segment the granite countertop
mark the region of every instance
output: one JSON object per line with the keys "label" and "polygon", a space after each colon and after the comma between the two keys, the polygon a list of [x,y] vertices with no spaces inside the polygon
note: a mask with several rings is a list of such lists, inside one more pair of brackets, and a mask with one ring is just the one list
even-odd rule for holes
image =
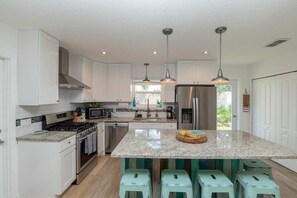
{"label": "granite countertop", "polygon": [[175,159],[249,159],[272,158],[297,158],[297,154],[295,152],[288,149],[275,143],[270,142],[243,131],[231,130],[233,131],[207,130],[200,130],[206,132],[208,140],[206,143],[198,144],[194,144],[184,143],[176,140],[175,136],[178,130],[170,129],[165,130],[155,129],[136,129],[134,130],[130,130],[127,134],[117,146],[111,155],[111,157],[120,158],[152,158]]}
{"label": "granite countertop", "polygon": [[76,133],[74,132],[66,132],[54,131],[50,131],[43,134],[30,134],[19,137],[16,138],[17,141],[32,141],[49,142],[59,142],[72,136],[76,135]]}
{"label": "granite countertop", "polygon": [[177,121],[176,119],[158,118],[157,117],[157,121],[154,117],[152,117],[149,119],[144,118],[140,119],[135,119],[132,117],[114,117],[110,118],[94,119],[92,119],[86,120],[89,122],[94,122],[98,123],[107,122],[129,122],[146,123],[176,123]]}

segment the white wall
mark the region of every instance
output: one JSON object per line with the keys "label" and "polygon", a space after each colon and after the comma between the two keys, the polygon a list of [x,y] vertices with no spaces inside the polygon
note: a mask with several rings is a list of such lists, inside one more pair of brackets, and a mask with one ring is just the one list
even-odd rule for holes
{"label": "white wall", "polygon": [[17,30],[11,27],[6,25],[7,24],[0,23],[0,57],[5,58],[3,59],[9,60],[9,64],[10,70],[13,75],[8,77],[10,85],[11,83],[11,88],[9,92],[10,94],[10,100],[9,111],[11,111],[8,119],[9,125],[9,132],[7,135],[8,140],[7,144],[9,152],[10,157],[9,161],[11,162],[9,165],[10,170],[9,171],[9,179],[8,184],[10,188],[10,192],[8,192],[8,197],[16,197],[17,191],[17,151],[16,146],[17,146],[15,138],[15,109],[17,89],[16,77],[17,71]]}
{"label": "white wall", "polygon": [[295,49],[295,50],[287,52],[282,53],[277,56],[272,57],[268,60],[260,62],[251,66],[251,77],[252,79],[266,76],[278,74],[287,72],[292,71],[296,71],[297,69],[297,49]]}

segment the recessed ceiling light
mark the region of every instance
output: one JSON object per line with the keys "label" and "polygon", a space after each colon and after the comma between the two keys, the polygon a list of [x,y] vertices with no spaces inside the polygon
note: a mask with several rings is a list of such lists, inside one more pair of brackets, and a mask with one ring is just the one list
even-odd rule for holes
{"label": "recessed ceiling light", "polygon": [[203,54],[208,54],[208,51],[203,51]]}
{"label": "recessed ceiling light", "polygon": [[159,52],[156,51],[151,52],[155,55]]}
{"label": "recessed ceiling light", "polygon": [[102,51],[101,54],[106,55],[108,53],[106,51]]}

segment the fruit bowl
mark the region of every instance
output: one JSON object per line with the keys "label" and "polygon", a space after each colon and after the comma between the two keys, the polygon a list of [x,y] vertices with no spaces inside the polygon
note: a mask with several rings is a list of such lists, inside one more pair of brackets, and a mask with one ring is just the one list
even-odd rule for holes
{"label": "fruit bowl", "polygon": [[192,143],[196,144],[199,143],[203,143],[207,141],[207,137],[205,133],[197,130],[180,130],[176,135],[176,139],[180,141],[188,143]]}

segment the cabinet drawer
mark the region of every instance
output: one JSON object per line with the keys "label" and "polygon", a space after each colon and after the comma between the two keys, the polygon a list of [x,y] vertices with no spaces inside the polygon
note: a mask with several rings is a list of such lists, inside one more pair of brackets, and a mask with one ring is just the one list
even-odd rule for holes
{"label": "cabinet drawer", "polygon": [[165,123],[164,125],[164,129],[177,129],[177,123]]}
{"label": "cabinet drawer", "polygon": [[76,135],[72,136],[64,140],[59,143],[59,152],[63,151],[68,148],[69,148],[74,145],[76,144],[76,136],[74,136]]}

